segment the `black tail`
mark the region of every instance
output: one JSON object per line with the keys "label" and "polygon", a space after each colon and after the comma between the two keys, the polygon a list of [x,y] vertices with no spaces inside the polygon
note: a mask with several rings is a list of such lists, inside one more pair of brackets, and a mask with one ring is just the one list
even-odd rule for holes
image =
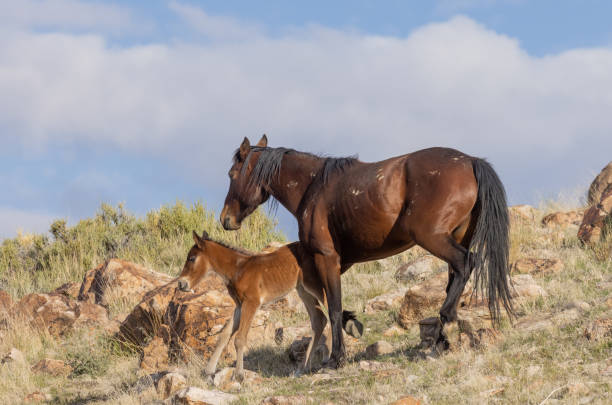
{"label": "black tail", "polygon": [[469,257],[469,263],[473,266],[475,293],[479,292],[488,298],[488,305],[491,316],[495,324],[499,324],[500,314],[500,300],[508,314],[512,317],[514,313],[511,299],[509,272],[509,220],[505,190],[499,178],[490,164],[482,159],[474,158],[472,162],[474,174],[478,185],[478,196],[475,208],[478,217],[473,237],[470,242]]}

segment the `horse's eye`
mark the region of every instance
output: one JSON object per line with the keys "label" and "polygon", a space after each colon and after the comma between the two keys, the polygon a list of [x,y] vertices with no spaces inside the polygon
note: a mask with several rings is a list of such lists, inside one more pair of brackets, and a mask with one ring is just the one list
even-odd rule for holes
{"label": "horse's eye", "polygon": [[192,256],[188,258],[188,262],[195,262],[196,257],[194,256]]}

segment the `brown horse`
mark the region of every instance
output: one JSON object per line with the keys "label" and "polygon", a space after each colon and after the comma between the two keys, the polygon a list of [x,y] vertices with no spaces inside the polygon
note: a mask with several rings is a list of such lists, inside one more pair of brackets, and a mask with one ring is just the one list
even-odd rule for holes
{"label": "brown horse", "polygon": [[399,253],[417,244],[450,264],[446,299],[441,308],[436,341],[448,348],[448,342],[443,332],[443,324],[456,320],[456,306],[464,288],[473,270],[478,291],[488,296],[489,309],[494,320],[499,321],[501,301],[508,314],[513,314],[508,277],[508,215],[504,187],[492,167],[483,159],[472,157],[453,149],[431,148],[373,163],[365,163],[353,158],[326,158],[285,148],[268,148],[266,135],[253,148],[246,137],[234,155],[233,164],[229,172],[230,185],[220,219],[225,229],[238,229],[243,219],[272,196],[293,214],[298,221],[300,242],[311,255],[327,294],[333,339],[333,348],[329,366],[338,367],[345,362],[345,353],[341,330],[342,308],[340,275],[355,263],[378,259]]}
{"label": "brown horse", "polygon": [[[261,305],[272,302],[284,296],[295,288],[306,308],[310,318],[313,335],[298,373],[309,371],[312,349],[317,347],[327,322],[322,306],[326,306],[325,291],[310,255],[305,253],[298,242],[285,245],[271,252],[256,254],[240,249],[232,248],[222,243],[211,240],[205,231],[201,238],[193,231],[194,246],[190,249],[183,269],[178,279],[178,285],[181,290],[188,291],[200,282],[208,271],[214,271],[224,279],[229,293],[236,305],[233,317],[230,318],[220,334],[216,347],[207,364],[205,372],[208,376],[214,374],[219,358],[231,338],[235,334],[236,362],[235,379],[241,381],[243,377],[243,353],[251,323],[256,312]],[[344,311],[343,325],[350,321],[357,322],[351,312]],[[330,354],[329,342],[326,342]]]}

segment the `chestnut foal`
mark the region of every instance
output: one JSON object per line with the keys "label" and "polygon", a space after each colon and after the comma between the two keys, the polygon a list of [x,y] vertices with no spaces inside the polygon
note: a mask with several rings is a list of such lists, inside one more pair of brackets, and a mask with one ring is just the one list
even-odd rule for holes
{"label": "chestnut foal", "polygon": [[[295,288],[305,306],[310,318],[313,335],[298,373],[310,371],[310,362],[313,347],[317,347],[327,322],[323,306],[327,306],[324,289],[311,257],[303,251],[298,241],[281,247],[274,251],[258,254],[230,247],[224,244],[210,239],[205,230],[200,238],[194,230],[193,237],[195,244],[189,251],[184,267],[178,279],[179,290],[188,291],[198,284],[209,270],[217,273],[224,279],[229,293],[236,305],[233,316],[228,320],[219,337],[216,347],[207,364],[204,372],[208,375],[214,374],[219,358],[231,338],[235,334],[236,366],[233,378],[239,381],[243,380],[243,355],[248,333],[255,313],[263,304],[269,303],[283,297]],[[349,333],[357,329],[360,333],[363,327],[355,318],[352,312],[344,311],[344,328],[350,322],[353,328]],[[326,343],[328,357],[331,350],[331,342],[329,338]]]}

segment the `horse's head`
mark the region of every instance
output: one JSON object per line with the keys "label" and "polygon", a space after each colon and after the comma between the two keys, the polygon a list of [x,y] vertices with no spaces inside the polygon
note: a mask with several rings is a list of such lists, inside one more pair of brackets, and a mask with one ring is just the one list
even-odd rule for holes
{"label": "horse's head", "polygon": [[194,230],[193,232],[193,238],[195,243],[188,253],[187,258],[182,271],[178,279],[178,286],[181,291],[189,291],[195,287],[212,267],[207,252],[207,242],[210,240],[205,230],[200,238]]}
{"label": "horse's head", "polygon": [[[265,189],[263,184],[258,184],[250,180],[253,169],[259,157],[260,152],[252,149],[249,140],[245,137],[242,143],[234,156],[233,164],[229,172],[230,181],[230,185],[220,217],[220,220],[225,230],[235,230],[239,229],[244,218],[251,214],[259,205],[263,203],[269,198],[269,194]],[[267,138],[265,134],[255,146],[259,148],[265,148],[267,145]]]}

